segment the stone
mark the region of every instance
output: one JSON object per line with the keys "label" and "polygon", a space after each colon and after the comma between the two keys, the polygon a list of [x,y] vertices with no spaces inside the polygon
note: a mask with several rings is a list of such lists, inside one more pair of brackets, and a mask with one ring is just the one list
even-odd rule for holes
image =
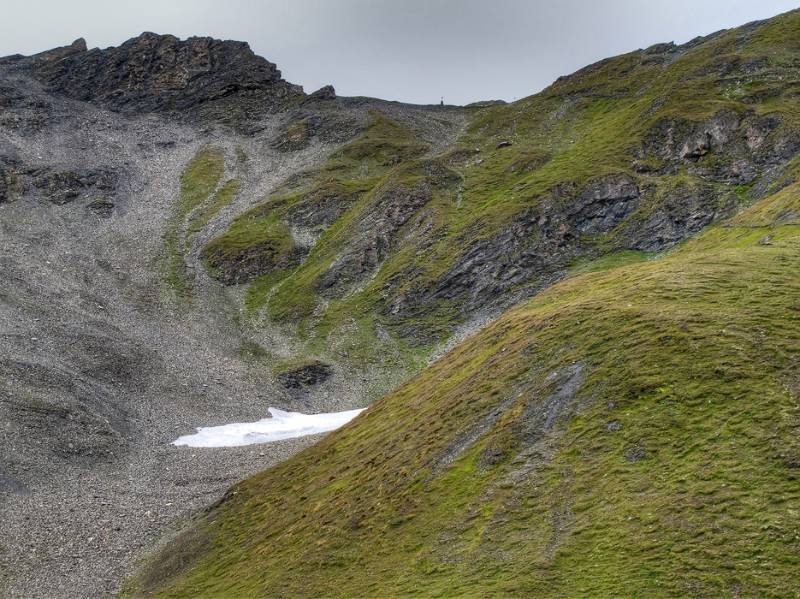
{"label": "stone", "polygon": [[246,42],[216,40],[209,37],[191,37],[183,41],[174,36],[146,32],[116,47],[87,50],[80,40],[66,49],[60,49],[59,60],[54,60],[50,54],[31,57],[33,72],[50,90],[80,100],[92,102],[119,112],[134,113],[173,111],[201,111],[210,104],[230,104],[224,100],[236,97],[247,105],[236,108],[265,110],[285,99],[304,95],[301,88],[284,81],[276,65],[254,54]]}
{"label": "stone", "polygon": [[99,169],[101,170],[94,170],[73,171],[69,170],[59,171],[35,171],[31,172],[33,186],[46,198],[54,204],[61,205],[70,203],[78,198],[86,195],[92,191],[111,192],[117,187],[118,174],[112,171]]}
{"label": "stone", "polygon": [[629,462],[634,463],[643,460],[647,457],[646,451],[642,448],[638,446],[632,446],[625,449],[624,454],[625,459]]}
{"label": "stone", "polygon": [[640,191],[636,182],[626,174],[617,174],[598,178],[590,182],[578,196],[570,209],[570,218],[575,221],[576,228],[582,232],[595,234],[608,232],[630,214],[637,207],[640,197]]}
{"label": "stone", "polygon": [[336,93],[334,87],[331,85],[326,85],[312,93],[308,96],[308,100],[333,100],[337,98]]}
{"label": "stone", "polygon": [[333,370],[331,366],[323,362],[317,361],[313,361],[308,363],[282,371],[276,375],[278,382],[294,396],[303,396],[310,388],[318,386],[328,380],[333,375]]}
{"label": "stone", "polygon": [[104,200],[97,200],[90,203],[86,206],[87,210],[97,216],[104,218],[108,218],[112,216],[115,205],[111,202]]}

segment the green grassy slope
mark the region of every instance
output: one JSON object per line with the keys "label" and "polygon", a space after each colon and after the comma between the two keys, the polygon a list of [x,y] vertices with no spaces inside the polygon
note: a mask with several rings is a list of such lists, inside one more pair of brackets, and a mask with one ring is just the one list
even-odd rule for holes
{"label": "green grassy slope", "polygon": [[[190,237],[200,231],[219,210],[232,199],[238,184],[234,181],[227,181],[219,191],[215,192],[224,173],[225,161],[222,151],[216,148],[205,148],[197,153],[186,167],[181,177],[180,195],[176,203],[174,213],[168,223],[164,238],[165,251],[161,263],[165,282],[178,299],[185,300],[191,297],[191,279],[186,272],[185,255],[188,249]],[[203,206],[213,195],[210,206]],[[187,218],[191,219],[187,226]]]}
{"label": "green grassy slope", "polygon": [[[302,347],[298,360],[311,356],[324,356],[331,361],[388,369],[418,368],[421,363],[417,352],[401,340],[388,339],[384,344],[376,339],[375,317],[378,298],[373,287],[344,299],[337,293],[323,295],[318,288],[320,278],[336,259],[348,250],[351,239],[364,218],[386,192],[411,187],[426,178],[427,161],[420,159],[429,147],[410,129],[390,119],[381,112],[371,111],[369,123],[359,135],[329,156],[323,164],[313,170],[296,173],[275,193],[259,205],[239,216],[225,233],[212,240],[203,250],[204,261],[211,274],[227,283],[247,283],[245,306],[250,316],[265,311],[275,323],[289,326]],[[299,245],[291,228],[307,231],[315,239],[311,247]],[[375,351],[375,345],[384,345],[383,351]]]}
{"label": "green grassy slope", "polygon": [[[470,249],[511,229],[517,238],[546,238],[546,226],[510,229],[517,222],[542,222],[570,212],[587,186],[607,175],[629,177],[645,194],[632,212],[602,232],[576,232],[547,259],[566,279],[519,305],[376,403],[351,423],[287,462],[235,486],[220,503],[164,548],[134,581],[130,594],[161,597],[784,597],[795,592],[800,555],[800,207],[796,145],[800,123],[798,52],[800,13],[795,12],[676,49],[666,46],[612,58],[560,80],[542,93],[510,105],[478,110],[459,145],[433,157],[412,131],[376,112],[371,126],[317,170],[301,174],[208,246],[229,262],[252,256],[277,264],[251,280],[247,306],[296,331],[314,357],[333,351],[355,364],[385,360],[420,366],[430,346],[469,314],[466,297],[438,292]],[[704,206],[735,215],[665,252],[653,253],[649,240],[664,228],[690,220]],[[416,210],[375,254],[363,251],[364,227],[379,229],[386,205],[400,196]],[[300,248],[292,228],[317,212],[330,216],[309,247]],[[737,142],[720,142],[696,127],[723,128],[734,119]],[[662,250],[698,230],[688,228],[655,248]],[[518,245],[507,264],[522,264]]]}
{"label": "green grassy slope", "polygon": [[[228,275],[227,282],[249,283],[247,307],[292,330],[309,344],[308,352],[320,356],[333,341],[345,339],[349,352],[334,357],[358,367],[388,355],[413,370],[423,363],[428,351],[472,314],[498,298],[492,282],[458,279],[479,244],[497,245],[499,237],[525,222],[563,223],[564,248],[552,250],[547,224],[525,228],[507,251],[497,251],[507,262],[495,274],[503,296],[534,290],[580,263],[610,253],[660,250],[700,229],[697,212],[717,218],[762,197],[785,173],[800,131],[800,71],[796,58],[800,13],[794,12],[753,27],[732,30],[680,48],[665,45],[608,59],[561,79],[541,93],[512,104],[475,110],[468,128],[456,146],[432,157],[413,131],[375,111],[372,125],[317,169],[299,175],[205,248],[212,271],[247,264],[247,276]],[[584,189],[605,176],[627,177],[642,190],[642,199],[631,213],[602,231],[582,231],[565,215]],[[358,223],[389,218],[381,210],[383,199],[393,193],[409,196],[427,184],[435,189],[431,197],[415,206],[399,228],[381,237],[377,252],[364,246],[370,233],[359,229]],[[318,229],[310,246],[301,248],[292,234],[292,213],[315,210],[335,215]],[[697,127],[715,119],[740,123],[724,135],[742,138],[737,143],[698,140]],[[359,253],[377,259],[359,272],[339,275],[337,260]],[[658,240],[663,221],[679,229]],[[694,154],[681,155],[683,142],[698,145]],[[325,281],[337,275],[349,283],[331,287]],[[531,265],[532,255],[541,257],[542,265]]]}
{"label": "green grassy slope", "polygon": [[138,581],[138,592],[163,597],[610,597],[739,596],[784,597],[795,588],[800,560],[800,370],[800,186],[793,185],[663,257],[575,276],[516,308],[376,404],[350,424],[289,461],[234,487],[195,527],[171,544]]}

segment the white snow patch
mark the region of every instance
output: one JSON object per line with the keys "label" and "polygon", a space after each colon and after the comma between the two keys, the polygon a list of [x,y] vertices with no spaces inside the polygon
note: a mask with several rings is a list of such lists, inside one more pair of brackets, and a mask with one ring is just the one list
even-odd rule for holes
{"label": "white snow patch", "polygon": [[363,409],[329,413],[307,414],[296,412],[289,412],[270,407],[268,411],[272,417],[249,423],[235,423],[211,427],[198,427],[197,433],[179,437],[171,444],[195,447],[228,447],[249,445],[305,436],[332,431],[342,426],[357,416]]}

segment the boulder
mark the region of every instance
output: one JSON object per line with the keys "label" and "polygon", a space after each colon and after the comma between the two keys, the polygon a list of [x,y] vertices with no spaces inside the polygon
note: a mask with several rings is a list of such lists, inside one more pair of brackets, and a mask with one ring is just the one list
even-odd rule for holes
{"label": "boulder", "polygon": [[303,364],[290,367],[278,373],[276,377],[280,385],[286,389],[293,396],[299,398],[303,397],[313,388],[327,381],[333,375],[333,370],[330,365],[320,361],[315,360]]}

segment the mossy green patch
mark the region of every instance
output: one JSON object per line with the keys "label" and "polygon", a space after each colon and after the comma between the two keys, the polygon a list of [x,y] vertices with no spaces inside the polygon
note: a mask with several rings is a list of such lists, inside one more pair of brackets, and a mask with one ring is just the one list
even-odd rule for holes
{"label": "mossy green patch", "polygon": [[393,120],[380,111],[375,110],[371,112],[372,120],[368,128],[360,135],[331,156],[331,160],[325,168],[329,173],[344,169],[362,177],[411,159],[419,157],[427,151],[428,146],[417,138],[409,128]]}
{"label": "mossy green patch", "polygon": [[266,305],[275,287],[278,283],[293,271],[290,269],[276,269],[267,274],[258,276],[250,285],[247,290],[245,300],[245,306],[248,312],[252,314],[257,312]]}
{"label": "mossy green patch", "polygon": [[216,191],[208,204],[201,207],[191,218],[187,232],[189,236],[194,235],[203,230],[208,223],[225,207],[233,201],[239,191],[240,185],[238,179],[230,179],[221,186]]}
{"label": "mossy green patch", "polygon": [[[208,148],[202,150],[191,160],[182,174],[180,195],[164,236],[165,254],[162,260],[162,268],[166,282],[178,299],[189,300],[191,293],[191,280],[186,271],[185,258],[186,246],[186,218],[196,209],[209,199],[216,189],[224,172],[224,155],[220,149]],[[224,193],[221,197],[229,202],[229,193]],[[190,228],[199,226],[199,221],[195,221]],[[215,203],[220,203],[218,197]],[[214,215],[209,213],[209,219]]]}
{"label": "mossy green patch", "polygon": [[607,254],[595,259],[587,258],[583,258],[576,261],[570,268],[570,274],[575,275],[611,269],[646,260],[651,259],[654,255],[646,252],[631,250],[624,250]]}
{"label": "mossy green patch", "polygon": [[203,252],[207,261],[212,268],[219,268],[229,260],[238,258],[246,251],[248,257],[261,258],[276,266],[288,260],[295,246],[289,229],[268,206],[255,208],[236,219],[227,231],[207,244]]}

